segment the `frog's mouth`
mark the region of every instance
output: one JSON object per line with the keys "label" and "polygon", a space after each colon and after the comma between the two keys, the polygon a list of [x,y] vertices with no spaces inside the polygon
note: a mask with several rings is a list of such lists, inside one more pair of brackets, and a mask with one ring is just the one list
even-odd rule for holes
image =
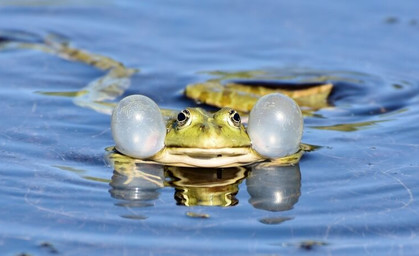
{"label": "frog's mouth", "polygon": [[219,167],[226,167],[246,165],[263,160],[264,159],[250,147],[243,147],[221,148],[214,149],[192,148],[166,147],[165,150],[154,156],[152,160],[168,165],[192,167],[206,167],[210,168]]}
{"label": "frog's mouth", "polygon": [[243,147],[221,148],[210,149],[204,148],[188,148],[170,147],[165,148],[173,155],[186,155],[190,157],[197,158],[211,158],[230,157],[235,156],[246,155],[252,152],[251,148],[249,147]]}

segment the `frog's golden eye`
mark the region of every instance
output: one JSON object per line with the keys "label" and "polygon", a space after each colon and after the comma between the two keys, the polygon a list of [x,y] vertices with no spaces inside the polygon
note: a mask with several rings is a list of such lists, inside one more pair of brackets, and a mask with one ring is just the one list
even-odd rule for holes
{"label": "frog's golden eye", "polygon": [[240,116],[237,111],[233,110],[232,109],[229,113],[231,122],[232,122],[234,126],[239,127],[240,127],[241,123],[241,119]]}
{"label": "frog's golden eye", "polygon": [[190,119],[190,111],[188,109],[184,109],[186,110],[183,110],[179,113],[177,117],[177,121],[178,127],[180,127],[184,126],[189,123]]}

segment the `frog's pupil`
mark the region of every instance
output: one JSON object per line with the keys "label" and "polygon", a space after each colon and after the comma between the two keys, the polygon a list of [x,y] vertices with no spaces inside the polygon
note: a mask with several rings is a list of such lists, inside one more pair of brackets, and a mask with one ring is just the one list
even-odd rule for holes
{"label": "frog's pupil", "polygon": [[233,120],[236,122],[240,122],[240,115],[237,113],[236,112],[233,116]]}
{"label": "frog's pupil", "polygon": [[180,112],[177,117],[177,119],[180,123],[181,122],[186,120],[186,115],[182,112]]}

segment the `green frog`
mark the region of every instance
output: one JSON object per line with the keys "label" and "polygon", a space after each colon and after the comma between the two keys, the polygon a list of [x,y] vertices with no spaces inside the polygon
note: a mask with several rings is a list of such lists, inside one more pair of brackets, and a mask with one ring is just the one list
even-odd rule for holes
{"label": "green frog", "polygon": [[299,159],[303,151],[300,144],[302,133],[303,121],[300,109],[292,99],[280,94],[270,94],[261,98],[256,104],[249,115],[247,126],[245,127],[238,112],[231,108],[225,107],[213,113],[204,110],[200,108],[187,108],[181,111],[175,116],[164,119],[157,104],[147,97],[140,95],[131,95],[120,101],[113,111],[111,125],[113,138],[116,144],[116,150],[125,155],[141,160],[146,163],[157,163],[171,166],[221,168],[247,165],[267,160],[272,164],[281,165],[295,164]]}

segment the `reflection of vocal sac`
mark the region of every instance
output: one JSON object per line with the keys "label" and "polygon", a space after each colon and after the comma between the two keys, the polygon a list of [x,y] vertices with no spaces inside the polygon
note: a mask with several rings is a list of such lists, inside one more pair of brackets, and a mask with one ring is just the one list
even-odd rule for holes
{"label": "reflection of vocal sac", "polygon": [[299,164],[292,166],[262,167],[262,165],[254,166],[246,181],[247,186],[247,190],[251,197],[248,201],[256,208],[271,211],[284,211],[292,209],[293,207],[298,201],[300,195],[301,177]]}

